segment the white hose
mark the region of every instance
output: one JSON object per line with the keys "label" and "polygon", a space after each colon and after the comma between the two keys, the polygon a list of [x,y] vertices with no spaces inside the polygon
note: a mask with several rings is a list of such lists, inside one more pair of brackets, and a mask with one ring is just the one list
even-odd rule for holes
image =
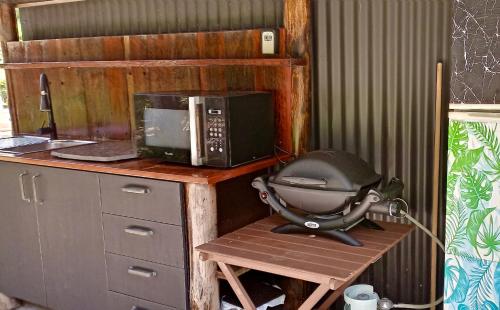
{"label": "white hose", "polygon": [[[423,231],[441,248],[443,252],[445,252],[445,248],[443,244],[437,236],[436,236],[422,224],[419,222],[405,211],[401,210],[401,214],[411,222]],[[439,305],[443,300],[443,296],[432,303],[419,305],[399,303],[394,305],[393,308],[417,309],[427,309]],[[406,204],[406,201],[402,200],[405,204]]]}
{"label": "white hose", "polygon": [[437,306],[438,305],[443,302],[443,297],[440,298],[432,303],[428,304],[419,305],[407,304],[399,303],[401,304],[396,304],[392,307],[395,308],[414,309],[426,309]]}
{"label": "white hose", "polygon": [[436,236],[422,224],[403,210],[401,210],[401,214],[402,214],[404,218],[406,218],[422,230],[442,249],[443,253],[445,252],[445,248],[443,244],[440,239]]}

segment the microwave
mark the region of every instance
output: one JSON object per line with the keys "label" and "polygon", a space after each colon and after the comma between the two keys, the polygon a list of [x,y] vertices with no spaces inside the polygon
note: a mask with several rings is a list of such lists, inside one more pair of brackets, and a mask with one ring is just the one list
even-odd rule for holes
{"label": "microwave", "polygon": [[138,93],[134,95],[136,126],[135,142],[139,156],[143,158],[158,158],[170,162],[190,164],[196,166],[207,166],[224,168],[237,166],[273,155],[275,143],[274,106],[272,94],[267,92],[180,92],[173,93],[159,92],[157,93]]}

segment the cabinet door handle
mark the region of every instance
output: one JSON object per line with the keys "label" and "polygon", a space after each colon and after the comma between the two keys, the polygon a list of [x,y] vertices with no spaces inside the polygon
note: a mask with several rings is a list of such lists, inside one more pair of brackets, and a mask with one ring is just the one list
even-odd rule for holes
{"label": "cabinet door handle", "polygon": [[132,185],[128,185],[122,188],[121,187],[122,192],[136,194],[147,194],[151,192],[151,191],[148,187],[142,186]]}
{"label": "cabinet door handle", "polygon": [[24,176],[28,175],[28,173],[26,172],[22,172],[24,173],[19,174],[19,183],[21,194],[21,199],[26,202],[30,203],[31,201],[31,199],[26,196],[25,186],[24,181]]}
{"label": "cabinet door handle", "polygon": [[40,174],[35,174],[37,175],[32,176],[33,195],[33,198],[35,203],[43,204],[43,200],[39,199],[38,190],[38,185],[37,187],[38,182],[36,181],[40,178]]}
{"label": "cabinet door handle", "polygon": [[147,237],[152,236],[154,235],[154,231],[152,229],[144,227],[136,226],[130,226],[126,228],[125,227],[124,231],[129,234],[138,236]]}
{"label": "cabinet door handle", "polygon": [[135,266],[131,266],[128,270],[128,274],[145,278],[151,278],[156,276],[158,274],[153,270]]}
{"label": "cabinet door handle", "polygon": [[147,310],[149,309],[138,306],[134,305],[131,309],[132,310]]}

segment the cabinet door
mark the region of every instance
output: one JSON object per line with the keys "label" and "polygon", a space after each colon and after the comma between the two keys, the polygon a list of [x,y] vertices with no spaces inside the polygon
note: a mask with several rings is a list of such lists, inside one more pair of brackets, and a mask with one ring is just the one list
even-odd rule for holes
{"label": "cabinet door", "polygon": [[[0,163],[0,292],[41,305],[45,305],[45,294],[43,282],[43,274],[36,211],[34,204],[22,199],[21,187],[24,186],[25,198],[31,199],[32,195],[30,183],[29,166],[5,163]],[[21,180],[24,185],[19,184]]]}
{"label": "cabinet door", "polygon": [[47,296],[47,305],[51,308],[59,310],[86,310],[105,309],[107,289],[106,284],[104,249],[101,215],[98,178],[96,174],[51,168],[36,168],[40,176],[33,182],[35,197],[39,216],[41,241]]}

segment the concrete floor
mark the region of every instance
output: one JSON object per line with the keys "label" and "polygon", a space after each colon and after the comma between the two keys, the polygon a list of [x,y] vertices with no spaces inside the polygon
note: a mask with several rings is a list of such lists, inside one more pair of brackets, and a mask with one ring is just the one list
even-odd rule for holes
{"label": "concrete floor", "polygon": [[27,304],[22,304],[13,299],[9,298],[6,296],[0,293],[0,310],[48,310],[33,305]]}

